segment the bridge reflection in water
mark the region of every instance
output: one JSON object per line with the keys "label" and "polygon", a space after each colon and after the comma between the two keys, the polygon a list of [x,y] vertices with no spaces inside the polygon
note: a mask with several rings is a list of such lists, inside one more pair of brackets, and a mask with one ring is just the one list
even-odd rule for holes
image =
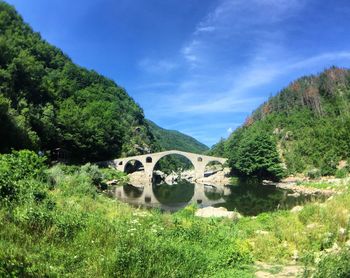
{"label": "bridge reflection in water", "polygon": [[230,194],[230,189],[221,185],[212,186],[200,184],[194,184],[186,182],[183,182],[171,185],[167,184],[161,184],[157,185],[149,183],[139,187],[128,185],[113,188],[113,194],[117,199],[135,206],[139,206],[157,208],[168,211],[175,211],[193,203],[197,204],[202,207],[211,206],[225,203],[223,197]]}

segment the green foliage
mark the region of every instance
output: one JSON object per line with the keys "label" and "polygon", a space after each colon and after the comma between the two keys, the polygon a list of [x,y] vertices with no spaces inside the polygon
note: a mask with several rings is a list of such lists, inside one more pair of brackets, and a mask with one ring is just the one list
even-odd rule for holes
{"label": "green foliage", "polygon": [[349,277],[350,273],[350,249],[346,249],[341,252],[342,253],[324,255],[321,259],[319,263],[317,265],[316,271],[313,277],[318,278],[334,278],[344,278]]}
{"label": "green foliage", "polygon": [[245,134],[244,137],[239,137],[228,146],[228,151],[231,155],[229,158],[229,164],[233,171],[235,173],[241,176],[253,176],[275,180],[279,180],[285,175],[276,149],[276,145],[273,139],[269,136],[265,134],[249,133],[251,134]]}
{"label": "green foliage", "polygon": [[32,151],[23,150],[21,151],[14,151],[10,154],[0,154],[0,202],[11,202],[19,199],[24,191],[28,190],[28,182],[32,179],[43,179],[44,177],[45,163],[44,165],[45,157],[40,157]]}
{"label": "green foliage", "polygon": [[309,169],[311,170],[307,171],[307,176],[311,179],[317,179],[321,177],[321,171],[319,169],[313,168],[315,169]]}
{"label": "green foliage", "polygon": [[0,276],[3,277],[37,277],[41,275],[44,276],[49,275],[49,272],[40,273],[40,272],[33,268],[33,263],[30,261],[28,259],[24,254],[15,254],[7,253],[9,254],[4,253],[6,254],[0,254]]}
{"label": "green foliage", "polygon": [[103,179],[103,183],[104,182],[115,180],[118,180],[122,182],[122,183],[126,182],[128,178],[125,173],[115,170],[117,169],[111,168],[100,168],[99,170],[101,171]]}
{"label": "green foliage", "polygon": [[233,132],[226,141],[213,148],[212,152],[222,153],[222,145],[224,145],[224,155],[229,158],[235,156],[235,152],[240,145],[247,145],[252,134],[268,134],[274,137],[277,143],[277,148],[280,156],[287,169],[287,174],[303,173],[312,168],[320,169],[320,175],[335,175],[339,161],[347,159],[350,155],[350,112],[350,70],[333,67],[316,76],[303,77],[292,83],[253,112],[242,127]]}
{"label": "green foliage", "polygon": [[[0,152],[9,152],[12,148],[19,149],[26,148],[36,150],[51,151],[57,148],[64,149],[70,161],[106,160],[120,155],[139,154],[142,149],[154,147],[152,143],[152,136],[145,121],[142,109],[128,96],[124,89],[118,86],[112,81],[92,71],[87,70],[76,65],[61,51],[42,40],[39,34],[33,32],[11,6],[1,1],[0,6],[0,135]],[[51,159],[56,160],[56,156],[52,154]]]}
{"label": "green foliage", "polygon": [[160,146],[162,150],[174,150],[172,149],[188,152],[196,153],[200,154],[210,149],[205,145],[199,142],[193,138],[189,136],[174,130],[167,130],[160,127],[151,121],[147,120],[150,130],[154,136]]}
{"label": "green foliage", "polygon": [[[21,202],[12,201],[10,206],[0,206],[0,276],[5,277],[81,276],[88,277],[97,276],[139,277],[140,273],[145,277],[254,277],[254,261],[260,261],[270,263],[289,263],[294,251],[298,250],[302,262],[315,269],[316,277],[325,277],[332,273],[344,278],[349,270],[349,258],[344,245],[349,239],[349,234],[338,234],[341,227],[348,231],[349,227],[350,193],[346,192],[321,205],[317,203],[306,205],[300,213],[292,213],[288,211],[266,212],[254,217],[244,217],[234,222],[228,219],[202,219],[195,216],[197,206],[194,204],[174,214],[161,213],[155,210],[140,210],[111,199],[99,193],[93,181],[100,180],[105,171],[88,164],[81,167],[60,165],[47,169],[40,163],[34,162],[41,158],[30,152],[24,152],[1,156],[1,160],[22,162],[20,173],[16,175],[23,191],[19,191]],[[344,250],[336,256],[327,255],[316,265],[314,260],[321,251],[334,245],[335,242]]]}
{"label": "green foliage", "polygon": [[100,185],[103,179],[103,175],[97,165],[93,165],[89,163],[87,163],[80,168],[81,173],[88,175],[90,178],[92,183],[96,186]]}
{"label": "green foliage", "polygon": [[211,147],[211,148],[208,152],[209,155],[217,156],[221,157],[225,157],[226,153],[225,152],[225,141],[222,137],[219,142]]}
{"label": "green foliage", "polygon": [[337,169],[335,173],[335,177],[338,178],[344,178],[348,176],[348,170],[347,168],[343,168],[341,169]]}

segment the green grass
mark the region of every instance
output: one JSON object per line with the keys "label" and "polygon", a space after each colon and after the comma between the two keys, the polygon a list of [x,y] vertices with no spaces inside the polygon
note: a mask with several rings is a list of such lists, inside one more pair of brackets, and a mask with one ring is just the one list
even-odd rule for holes
{"label": "green grass", "polygon": [[302,182],[297,184],[300,186],[309,187],[317,189],[329,189],[333,187],[331,183],[325,182],[320,182],[312,181],[310,182]]}
{"label": "green grass", "polygon": [[[30,277],[204,277],[254,277],[254,262],[259,261],[275,265],[289,264],[296,253],[298,254],[298,263],[305,265],[306,269],[316,268],[318,275],[330,272],[340,266],[346,270],[349,264],[346,256],[328,261],[324,250],[331,247],[336,243],[345,251],[345,242],[349,240],[350,196],[349,191],[337,196],[323,204],[316,203],[307,205],[298,213],[283,211],[261,214],[256,217],[244,217],[236,222],[226,219],[204,219],[195,217],[196,206],[192,205],[174,214],[162,213],[156,210],[148,210],[136,209],[107,197],[97,191],[87,170],[62,171],[57,167],[49,171],[50,185],[42,189],[45,196],[39,199],[30,196],[12,205],[2,205],[0,212],[0,276],[9,277],[25,276]],[[323,260],[320,269],[315,263],[321,254]],[[347,229],[344,235],[338,234],[341,228]]]}
{"label": "green grass", "polygon": [[344,178],[344,179],[337,181],[339,182],[320,181],[309,181],[299,182],[298,184],[299,186],[308,187],[312,188],[325,190],[328,189],[339,191],[344,191],[348,189],[349,188],[350,180]]}

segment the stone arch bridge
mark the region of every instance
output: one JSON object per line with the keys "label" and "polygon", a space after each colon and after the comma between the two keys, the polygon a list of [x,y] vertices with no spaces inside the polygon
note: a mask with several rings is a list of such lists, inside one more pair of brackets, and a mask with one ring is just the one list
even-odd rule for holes
{"label": "stone arch bridge", "polygon": [[119,170],[125,172],[127,164],[132,161],[136,161],[140,162],[143,166],[146,177],[152,180],[154,168],[156,164],[161,158],[174,154],[182,156],[186,158],[191,161],[192,165],[194,166],[195,174],[196,179],[204,177],[205,168],[208,163],[213,162],[218,162],[223,164],[228,160],[224,158],[209,156],[187,152],[175,150],[166,151],[160,152],[141,155],[122,158],[120,158],[113,160],[113,165]]}

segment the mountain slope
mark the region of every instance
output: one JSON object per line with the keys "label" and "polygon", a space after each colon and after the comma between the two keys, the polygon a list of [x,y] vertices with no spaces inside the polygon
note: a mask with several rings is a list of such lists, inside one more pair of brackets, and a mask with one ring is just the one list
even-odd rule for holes
{"label": "mountain slope", "polygon": [[[207,148],[194,139],[177,132],[164,130],[152,123],[147,122],[141,109],[127,93],[124,89],[120,87],[111,80],[95,72],[78,66],[59,49],[49,44],[30,28],[17,13],[14,8],[0,0],[0,152],[7,152],[11,149],[21,149],[26,148],[38,151],[41,150],[55,160],[54,150],[59,149],[72,161],[78,162],[90,160],[105,160],[119,156],[128,156],[151,151],[158,151],[172,148],[196,152],[202,152]],[[158,137],[156,141],[152,132]]]}
{"label": "mountain slope", "polygon": [[231,167],[238,168],[244,163],[243,158],[235,157],[235,153],[239,152],[247,140],[259,134],[267,134],[275,143],[281,159],[289,174],[304,172],[317,169],[322,175],[329,175],[334,174],[340,161],[348,160],[350,156],[350,70],[333,67],[316,76],[303,77],[294,82],[263,104],[249,116],[243,126],[234,131],[226,141],[219,142],[210,152],[223,155],[229,158]]}
{"label": "mountain slope", "polygon": [[57,148],[65,149],[71,158],[75,161],[108,159],[120,155],[137,154],[141,148],[152,148],[152,137],[147,127],[142,110],[128,95],[125,90],[106,78],[93,71],[77,66],[60,50],[47,43],[27,25],[12,7],[1,1],[0,6],[0,108],[1,134],[0,151],[5,152],[12,148],[18,149],[23,148],[48,151]]}
{"label": "mountain slope", "polygon": [[151,132],[154,136],[157,142],[160,146],[162,150],[170,150],[174,149],[182,151],[197,153],[202,153],[208,150],[209,148],[195,139],[178,131],[164,129],[160,127],[153,122],[149,120],[147,120]]}

